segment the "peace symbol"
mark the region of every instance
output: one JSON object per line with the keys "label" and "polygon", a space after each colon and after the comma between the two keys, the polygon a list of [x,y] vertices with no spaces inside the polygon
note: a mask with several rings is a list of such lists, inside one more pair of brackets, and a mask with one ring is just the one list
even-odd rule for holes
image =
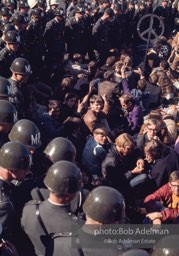
{"label": "peace symbol", "polygon": [[[146,14],[148,15],[144,15],[139,21],[137,25],[137,30],[138,34],[142,40],[146,41],[150,40],[151,43],[155,41],[158,38],[163,35],[164,31],[164,24],[160,17],[154,14]],[[148,25],[149,23],[148,29],[141,31],[142,29],[142,25],[143,25],[147,24],[147,20],[148,18]]]}

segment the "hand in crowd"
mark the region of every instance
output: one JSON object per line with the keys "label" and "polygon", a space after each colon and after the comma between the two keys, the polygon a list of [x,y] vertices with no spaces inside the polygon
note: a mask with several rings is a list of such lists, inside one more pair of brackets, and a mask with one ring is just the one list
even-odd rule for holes
{"label": "hand in crowd", "polygon": [[0,248],[7,250],[7,253],[10,253],[7,255],[15,256],[19,256],[18,252],[17,252],[16,248],[13,244],[8,241],[6,241],[2,240],[4,241],[0,244]]}

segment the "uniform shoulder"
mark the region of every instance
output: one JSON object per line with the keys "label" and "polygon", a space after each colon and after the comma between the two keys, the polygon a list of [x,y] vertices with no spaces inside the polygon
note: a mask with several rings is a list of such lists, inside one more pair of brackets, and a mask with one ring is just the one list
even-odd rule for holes
{"label": "uniform shoulder", "polygon": [[32,200],[28,202],[24,205],[26,206],[31,205],[38,205],[42,202],[39,200]]}

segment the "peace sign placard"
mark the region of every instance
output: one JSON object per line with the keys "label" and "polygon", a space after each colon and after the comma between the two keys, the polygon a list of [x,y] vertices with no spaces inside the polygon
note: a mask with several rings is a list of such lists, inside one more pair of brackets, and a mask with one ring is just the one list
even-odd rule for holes
{"label": "peace sign placard", "polygon": [[[144,15],[139,21],[137,25],[137,31],[140,38],[145,41],[150,41],[151,43],[155,41],[158,38],[163,35],[164,31],[164,24],[160,17],[154,14],[146,14],[148,15]],[[146,26],[148,27],[146,30]]]}

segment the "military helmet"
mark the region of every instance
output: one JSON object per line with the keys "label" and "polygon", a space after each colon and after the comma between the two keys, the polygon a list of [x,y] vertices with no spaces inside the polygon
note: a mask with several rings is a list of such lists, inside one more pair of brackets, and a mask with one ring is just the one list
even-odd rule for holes
{"label": "military helmet", "polygon": [[21,13],[16,13],[13,17],[13,19],[12,20],[15,25],[24,24],[26,23],[26,19],[25,19],[24,15],[20,14]]}
{"label": "military helmet", "polygon": [[60,7],[57,7],[55,10],[54,14],[56,15],[54,16],[59,16],[64,17],[65,15],[64,9]]}
{"label": "military helmet", "polygon": [[6,6],[15,5],[15,1],[13,0],[6,0],[5,3]]}
{"label": "military helmet", "polygon": [[6,24],[10,24],[12,23],[8,20],[0,20],[0,30],[4,30],[3,29]]}
{"label": "military helmet", "polygon": [[79,13],[84,14],[85,10],[82,4],[78,4],[77,6],[76,4],[75,10],[74,8],[75,13]]}
{"label": "military helmet", "polygon": [[139,249],[131,249],[129,250],[125,251],[127,252],[122,253],[122,255],[120,256],[149,256],[149,252],[148,254],[145,250]]}
{"label": "military helmet", "polygon": [[26,170],[30,167],[31,161],[31,160],[28,149],[22,143],[18,142],[7,142],[1,147],[0,152],[0,166],[6,169],[15,171],[20,170]]}
{"label": "military helmet", "polygon": [[39,17],[40,18],[42,14],[42,10],[39,8],[35,8],[34,10],[33,8],[31,15],[36,16],[34,17]]}
{"label": "military helmet", "polygon": [[160,239],[158,243],[155,246],[154,250],[152,254],[152,256],[178,256],[179,254],[179,244],[178,246],[179,240],[179,235],[169,235]]}
{"label": "military helmet", "polygon": [[31,73],[31,67],[28,61],[24,58],[18,57],[20,58],[16,58],[12,63],[10,67],[10,69],[11,71],[21,75],[30,75]]}
{"label": "military helmet", "polygon": [[14,30],[11,30],[9,31],[5,34],[4,41],[11,44],[19,44],[21,40],[20,41],[20,36],[18,32]]}
{"label": "military helmet", "polygon": [[67,161],[59,161],[55,163],[48,169],[48,171],[44,180],[44,182],[47,187],[51,192],[56,193],[60,195],[65,195],[77,192],[81,187],[81,174],[80,170],[74,163]]}
{"label": "military helmet", "polygon": [[29,8],[29,5],[27,0],[20,0],[19,3],[19,8]]}
{"label": "military helmet", "polygon": [[47,7],[47,5],[46,0],[38,0],[37,6],[38,5],[40,7]]}
{"label": "military helmet", "polygon": [[17,120],[17,112],[13,104],[10,102],[6,100],[0,100],[0,123],[3,124],[14,124]]}
{"label": "military helmet", "polygon": [[9,93],[10,83],[6,78],[2,77],[0,77],[0,96],[3,96],[8,97]]}
{"label": "military helmet", "polygon": [[0,15],[2,16],[6,16],[10,17],[11,15],[11,13],[8,7],[2,7],[0,10]]}
{"label": "military helmet", "polygon": [[75,147],[71,141],[65,138],[61,137],[56,137],[58,138],[54,138],[47,146],[44,151],[44,152],[49,159],[54,163],[61,160],[74,161],[75,159],[76,154],[76,150]]}
{"label": "military helmet", "polygon": [[9,23],[7,24],[5,24],[2,29],[3,33],[5,34],[9,31],[15,30],[15,28],[13,24]]}
{"label": "military helmet", "polygon": [[37,126],[31,121],[26,119],[22,119],[15,123],[11,130],[9,134],[9,139],[12,141],[17,141],[22,143],[28,147],[31,148],[36,148],[40,147],[41,143],[40,138],[40,132]]}
{"label": "military helmet", "polygon": [[117,221],[122,221],[125,215],[125,204],[123,196],[118,191],[113,188],[105,186],[99,186],[91,191],[83,205],[83,210],[86,215],[92,219],[99,222],[103,224],[111,224]]}

